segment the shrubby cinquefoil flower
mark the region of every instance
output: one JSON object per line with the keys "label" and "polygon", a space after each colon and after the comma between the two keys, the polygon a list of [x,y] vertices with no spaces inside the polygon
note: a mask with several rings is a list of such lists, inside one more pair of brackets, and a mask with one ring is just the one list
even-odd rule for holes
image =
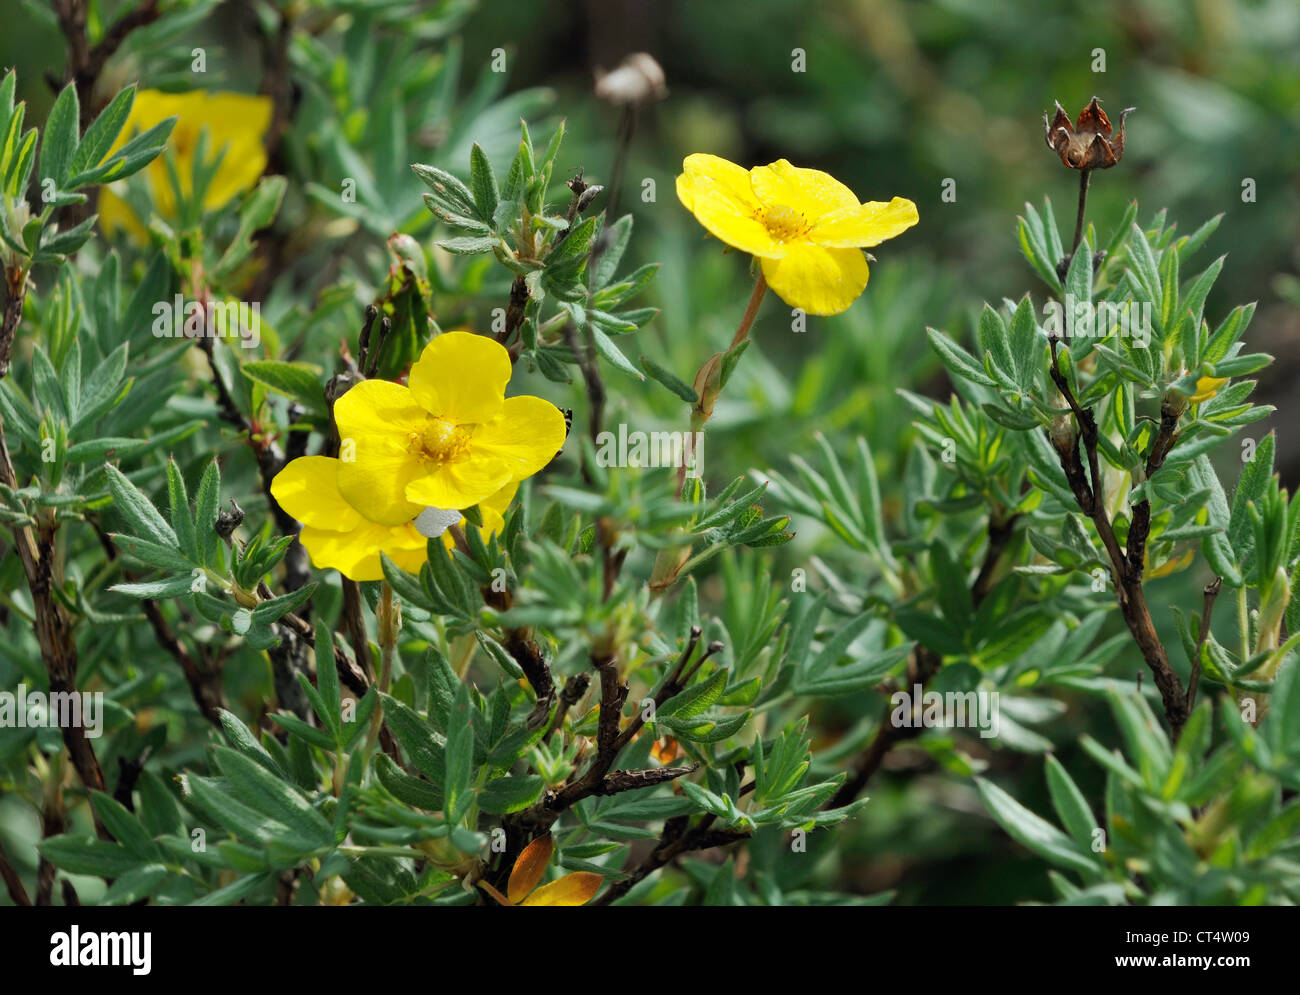
{"label": "shrubby cinquefoil flower", "polygon": [[[196,91],[174,94],[153,90],[139,90],[124,128],[105,158],[109,158],[131,138],[173,116],[178,117],[167,146],[183,196],[189,196],[200,135],[207,128],[207,162],[222,155],[218,170],[204,193],[202,205],[205,212],[218,210],[259,182],[267,163],[263,140],[271,122],[272,102],[269,97],[229,92]],[[143,242],[146,237],[146,227],[123,198],[107,186],[100,194],[99,208],[100,222],[106,234],[121,229]],[[178,213],[167,162],[160,156],[143,171],[156,212],[165,220],[173,221]]]}
{"label": "shrubby cinquefoil flower", "polygon": [[915,203],[897,196],[889,202],[859,202],[853,191],[825,172],[791,165],[786,159],[748,170],[719,157],[697,153],[686,158],[676,184],[679,198],[709,232],[727,244],[759,258],[766,283],[788,304],[814,315],[834,315],[847,309],[866,287],[869,271],[862,249],[876,245],[903,232],[919,221]]}
{"label": "shrubby cinquefoil flower", "polygon": [[520,482],[550,463],[565,441],[565,416],[552,403],[533,396],[504,397],[512,366],[506,349],[488,337],[452,331],[432,340],[410,371],[409,386],[382,380],[362,381],[337,400],[334,411],[340,438],[340,459],[318,456],[295,459],[273,480],[272,494],[284,509],[304,524],[300,538],[317,567],[333,567],[357,581],[381,578],[380,551],[412,572],[424,562],[426,541],[462,521],[461,509],[479,505],[485,532],[501,531],[504,513]]}

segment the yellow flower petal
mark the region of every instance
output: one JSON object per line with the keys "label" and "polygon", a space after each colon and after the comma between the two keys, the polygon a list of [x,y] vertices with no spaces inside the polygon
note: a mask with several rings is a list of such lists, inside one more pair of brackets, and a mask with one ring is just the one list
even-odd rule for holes
{"label": "yellow flower petal", "polygon": [[356,509],[345,501],[339,490],[337,481],[340,464],[338,460],[323,456],[307,456],[292,460],[274,478],[271,485],[271,494],[283,510],[303,524],[341,531],[345,531],[361,523],[362,517]]}
{"label": "yellow flower petal", "polygon": [[513,481],[492,495],[480,502],[479,507],[483,522],[482,533],[485,539],[493,533],[500,534],[504,531],[505,520],[504,516],[514,498],[519,486],[518,481]]}
{"label": "yellow flower petal", "polygon": [[341,441],[338,486],[345,500],[372,521],[388,525],[398,525],[411,521],[431,501],[416,503],[405,498],[407,485],[414,479],[429,472],[429,467],[414,450],[413,436],[418,439],[428,424],[428,415],[416,402],[411,392],[401,385],[381,380],[366,380],[354,386],[336,402],[334,411]]}
{"label": "yellow flower petal", "polygon": [[767,283],[786,303],[811,315],[833,315],[845,311],[863,291],[868,281],[869,270],[864,255],[857,249],[822,248],[814,245],[801,244],[792,246],[784,259],[762,259],[762,270]]}
{"label": "yellow flower petal", "polygon": [[773,237],[761,220],[761,205],[750,187],[750,174],[742,168],[719,157],[694,153],[683,161],[684,172],[677,179],[677,193],[682,203],[710,233],[732,247],[760,257],[781,257],[785,252],[783,245]]}
{"label": "yellow flower petal", "polygon": [[520,904],[524,906],[582,906],[593,898],[604,880],[601,875],[589,872],[573,872],[535,890]]}
{"label": "yellow flower petal", "polygon": [[207,100],[200,110],[202,127],[206,127],[209,133],[208,144],[209,155],[214,157],[224,149],[219,169],[203,198],[204,211],[215,211],[256,184],[265,170],[267,161],[263,141],[271,122],[272,102],[268,97],[234,93],[215,92],[207,94]]}
{"label": "yellow flower petal", "polygon": [[737,213],[755,214],[760,205],[752,190],[749,171],[721,157],[703,153],[696,153],[686,157],[683,162],[683,173],[678,177],[677,186],[678,195],[688,210],[694,210],[693,202],[696,197],[703,196],[715,197],[730,204]]}
{"label": "yellow flower petal", "polygon": [[[408,379],[412,395],[427,412],[458,424],[487,423],[499,413],[512,370],[508,350],[491,338],[466,332],[447,332],[432,340],[412,368]],[[462,507],[458,505],[440,505],[444,507]]]}
{"label": "yellow flower petal", "polygon": [[98,204],[99,225],[103,233],[111,238],[119,231],[123,231],[133,240],[141,244],[148,243],[148,231],[124,199],[113,192],[111,188],[105,187],[101,189]]}
{"label": "yellow flower petal", "polygon": [[502,459],[509,464],[512,480],[518,481],[533,475],[553,460],[564,444],[566,428],[563,414],[550,402],[534,396],[516,396],[505,400],[500,415],[490,423],[479,428],[471,441],[472,458],[476,460],[487,454]]}
{"label": "yellow flower petal", "polygon": [[871,247],[896,236],[918,222],[919,217],[915,204],[907,199],[895,197],[889,203],[869,202],[855,207],[838,210],[821,218],[813,227],[809,234],[809,240],[824,247],[835,248]]}
{"label": "yellow flower petal", "polygon": [[309,553],[312,563],[320,569],[336,569],[354,581],[380,580],[383,576],[380,552],[386,553],[400,568],[415,574],[426,561],[426,539],[409,525],[392,527],[364,521],[349,531],[342,532],[305,525],[300,534],[300,540]]}
{"label": "yellow flower petal", "polygon": [[754,193],[764,207],[776,205],[802,212],[811,223],[827,214],[859,206],[858,198],[848,187],[828,174],[818,170],[794,166],[784,158],[767,166],[757,167],[750,171],[750,181]]}
{"label": "yellow flower petal", "polygon": [[480,503],[514,479],[511,463],[503,457],[474,451],[468,458],[444,464],[433,469],[423,468],[418,476],[411,477],[404,485],[404,496],[408,503],[419,511],[428,505],[445,509],[463,509]]}
{"label": "yellow flower petal", "polygon": [[1184,568],[1191,564],[1195,556],[1195,549],[1188,549],[1182,555],[1170,558],[1159,566],[1153,569],[1145,566],[1149,563],[1149,559],[1144,550],[1144,559],[1145,577],[1150,580],[1156,579],[1167,576]]}
{"label": "yellow flower petal", "polygon": [[539,837],[530,842],[519,855],[511,871],[507,888],[507,898],[512,905],[519,905],[540,880],[551,857],[554,845],[552,837],[548,834]]}
{"label": "yellow flower petal", "polygon": [[[207,161],[222,155],[220,164],[203,197],[204,211],[219,209],[256,184],[265,170],[267,161],[263,141],[271,121],[273,104],[269,97],[235,93],[199,91],[175,94],[152,90],[137,91],[128,120],[104,159],[109,158],[136,135],[172,117],[177,117],[165,153],[173,162],[183,194],[189,194],[200,135],[207,132]],[[175,219],[177,207],[166,163],[161,156],[142,171],[158,215],[169,222]],[[147,239],[146,227],[120,199],[104,191],[118,203],[110,203],[107,218],[101,210],[101,222],[106,233],[122,229],[139,242]],[[130,223],[121,215],[131,215]]]}
{"label": "yellow flower petal", "polygon": [[413,392],[404,386],[387,380],[363,380],[346,392],[335,404],[334,413],[341,440],[371,435],[404,435],[423,432],[428,422],[428,413],[419,403]]}
{"label": "yellow flower petal", "polygon": [[1201,403],[1212,399],[1223,385],[1228,382],[1228,378],[1220,378],[1204,376],[1197,380],[1195,393],[1188,399],[1193,403]]}

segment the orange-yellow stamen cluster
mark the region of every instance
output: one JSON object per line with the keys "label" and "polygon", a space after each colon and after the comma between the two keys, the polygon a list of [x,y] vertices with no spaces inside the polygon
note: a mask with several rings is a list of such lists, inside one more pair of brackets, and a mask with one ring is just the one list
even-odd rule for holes
{"label": "orange-yellow stamen cluster", "polygon": [[422,460],[440,465],[458,460],[467,455],[472,430],[441,417],[432,417],[420,433],[410,432],[408,450]]}
{"label": "orange-yellow stamen cluster", "polygon": [[810,227],[806,215],[797,209],[781,205],[772,205],[764,208],[759,219],[775,240],[782,241],[797,239],[807,233]]}

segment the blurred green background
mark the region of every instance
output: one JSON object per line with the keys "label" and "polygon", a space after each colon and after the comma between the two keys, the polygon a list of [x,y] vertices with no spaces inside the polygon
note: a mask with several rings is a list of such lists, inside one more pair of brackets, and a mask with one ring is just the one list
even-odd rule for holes
{"label": "blurred green background", "polygon": [[[593,74],[635,51],[649,51],[664,67],[669,95],[637,116],[620,207],[636,215],[633,256],[664,263],[652,291],[662,312],[635,348],[689,379],[702,361],[727,343],[743,308],[750,282],[745,258],[723,253],[677,202],[672,183],[685,154],[705,150],[750,166],[782,158],[830,172],[866,200],[904,196],[919,205],[920,225],[878,248],[868,291],[843,317],[809,320],[806,334],[792,334],[788,310],[770,296],[755,327],[755,341],[710,425],[710,485],[752,468],[787,467],[790,454],[808,455],[811,433],[823,430],[839,445],[863,433],[886,466],[898,470],[910,439],[896,387],[946,397],[947,383],[925,340],[926,324],[965,338],[981,302],[1045,292],[1016,247],[1015,222],[1024,202],[1052,198],[1062,230],[1071,230],[1077,180],[1044,145],[1042,115],[1058,99],[1073,117],[1094,93],[1112,115],[1134,105],[1123,163],[1093,176],[1090,217],[1105,234],[1134,198],[1144,223],[1163,206],[1186,232],[1219,212],[1224,220],[1196,267],[1225,252],[1229,259],[1206,308],[1212,325],[1235,303],[1258,300],[1249,348],[1272,351],[1278,362],[1262,374],[1257,400],[1280,408],[1271,420],[1252,426],[1255,438],[1281,424],[1278,457],[1284,487],[1300,483],[1300,396],[1290,389],[1300,364],[1300,115],[1300,5],[1293,0],[1140,0],[1136,2],[831,0],[815,4],[774,0],[604,0],[439,2],[446,30],[460,36],[468,78],[505,48],[511,91],[543,87],[547,111],[529,118],[538,137],[562,116],[569,126],[561,164],[601,183],[610,176],[621,112],[592,97]],[[990,823],[970,786],[947,777],[919,750],[900,750],[871,788],[870,816],[836,835],[842,858],[820,862],[817,874],[859,894],[897,888],[900,903],[992,903],[1050,897],[1043,869]],[[9,1],[0,40],[0,65],[16,67],[32,121],[44,120],[63,66],[63,43],[44,3]],[[256,90],[263,72],[245,4],[230,0],[192,29],[188,42],[208,48],[210,88]],[[631,408],[672,428],[685,417],[679,402],[610,375],[611,425]],[[1006,750],[986,756],[1002,778],[1020,778],[1019,800],[1041,812],[1047,805],[1039,759]],[[1090,796],[1101,787],[1095,765],[1067,759],[1084,717],[1070,713],[1052,735]],[[799,539],[781,553],[784,566],[837,554],[825,535],[796,521]],[[463,173],[466,155],[458,149],[438,149],[445,122],[411,121],[415,159],[422,143]],[[1194,604],[1200,575],[1195,570],[1153,586],[1152,605]],[[118,68],[119,81],[159,85],[154,64],[128,61]],[[844,702],[823,723],[830,738],[857,721],[860,703]],[[485,318],[499,299],[448,302],[448,312]],[[897,473],[883,477],[889,501],[899,502]],[[434,31],[424,46],[435,56],[447,43]],[[310,169],[290,143],[290,168]],[[512,121],[493,159],[503,165]],[[1255,202],[1242,202],[1246,179],[1255,181]],[[804,71],[794,71],[795,49],[804,51]],[[714,575],[703,592],[720,601]],[[957,196],[941,199],[949,179]]]}

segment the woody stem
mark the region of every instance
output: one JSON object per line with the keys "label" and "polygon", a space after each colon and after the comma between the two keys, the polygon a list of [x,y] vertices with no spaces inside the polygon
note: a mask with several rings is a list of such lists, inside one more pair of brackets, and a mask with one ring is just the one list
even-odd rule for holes
{"label": "woody stem", "polygon": [[1084,169],[1080,171],[1080,184],[1076,222],[1071,253],[1071,258],[1078,248],[1083,234],[1087,199],[1091,170]]}

